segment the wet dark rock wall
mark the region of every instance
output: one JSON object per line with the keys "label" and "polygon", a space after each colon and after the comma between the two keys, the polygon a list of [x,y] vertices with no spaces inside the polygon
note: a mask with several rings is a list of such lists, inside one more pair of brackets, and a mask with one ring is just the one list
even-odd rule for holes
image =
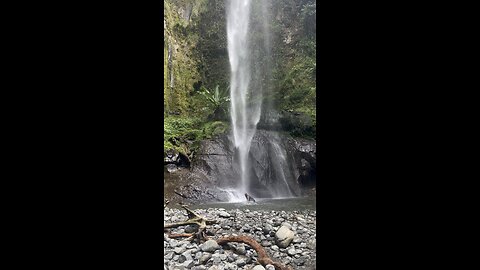
{"label": "wet dark rock wall", "polygon": [[[293,196],[303,196],[315,185],[316,173],[316,142],[313,140],[294,138],[287,134],[258,129],[252,141],[249,160],[250,160],[249,169],[251,182],[250,191],[252,196],[264,198],[280,196],[286,192],[284,181],[286,181]],[[177,190],[181,191],[186,197],[191,197],[193,201],[228,201],[228,195],[220,190],[234,187],[240,184],[240,169],[236,160],[237,154],[233,145],[231,135],[225,134],[211,140],[202,141],[200,148],[190,166],[189,171],[183,182],[178,180]],[[285,163],[280,163],[278,149],[284,149]],[[279,169],[283,169],[284,177],[281,176]],[[276,147],[275,143],[281,147]]]}

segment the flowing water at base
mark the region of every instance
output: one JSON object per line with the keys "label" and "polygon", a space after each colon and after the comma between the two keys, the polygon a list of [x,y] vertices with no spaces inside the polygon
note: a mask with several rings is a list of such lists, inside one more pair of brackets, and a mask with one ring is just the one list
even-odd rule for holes
{"label": "flowing water at base", "polygon": [[241,209],[260,210],[273,211],[271,210],[280,211],[291,211],[312,210],[316,210],[316,197],[297,197],[295,198],[286,198],[274,199],[268,198],[262,199],[260,198],[256,199],[256,203],[251,202],[247,202],[243,198],[243,202],[215,203],[196,204],[189,206],[193,209],[221,208],[223,208],[227,210],[232,209]]}
{"label": "flowing water at base", "polygon": [[227,193],[228,195],[228,202],[231,203],[239,203],[246,200],[245,196],[241,192],[236,189],[230,188],[232,189],[227,189],[217,188],[221,191],[223,191]]}

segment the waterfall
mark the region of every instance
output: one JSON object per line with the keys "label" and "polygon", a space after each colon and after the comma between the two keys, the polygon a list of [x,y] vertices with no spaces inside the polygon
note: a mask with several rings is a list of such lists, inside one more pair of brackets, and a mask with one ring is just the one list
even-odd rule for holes
{"label": "waterfall", "polygon": [[[253,2],[249,0],[229,0],[226,5],[228,50],[231,75],[230,79],[231,117],[234,144],[238,159],[238,163],[240,170],[240,180],[238,185],[235,189],[235,201],[245,193],[250,193],[251,169],[249,162],[249,153],[253,138],[262,113],[263,94],[270,91],[271,69],[271,40],[269,26],[269,0]],[[287,182],[287,177],[293,177],[287,166],[285,149],[275,140],[261,146],[266,152],[271,146],[276,156],[272,158],[271,163],[277,177],[275,186],[271,187],[272,195],[276,197],[285,196],[293,196]],[[268,101],[265,109],[272,111],[274,106]],[[252,17],[251,12],[256,12],[254,23]],[[260,5],[252,8],[252,4]]]}
{"label": "waterfall", "polygon": [[292,190],[290,188],[286,177],[292,177],[290,170],[288,170],[289,165],[287,164],[286,155],[287,155],[285,150],[279,143],[280,139],[277,133],[272,138],[271,143],[274,156],[274,160],[272,163],[272,167],[275,172],[275,176],[277,179],[279,184],[272,188],[272,190],[274,193],[275,197],[289,197],[293,196]]}
{"label": "waterfall", "polygon": [[249,41],[249,28],[251,0],[232,0],[228,2],[227,11],[227,25],[228,51],[231,71],[230,86],[231,108],[231,117],[235,147],[238,151],[241,175],[241,184],[238,190],[241,194],[247,192],[248,177],[247,160],[252,138],[255,132],[256,126],[260,118],[260,103],[249,104],[249,99],[255,89],[249,88],[251,79]]}

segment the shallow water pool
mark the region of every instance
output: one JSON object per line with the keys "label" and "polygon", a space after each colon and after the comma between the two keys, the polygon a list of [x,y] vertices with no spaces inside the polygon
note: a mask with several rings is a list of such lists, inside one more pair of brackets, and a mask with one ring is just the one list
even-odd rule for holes
{"label": "shallow water pool", "polygon": [[[256,203],[250,202],[235,202],[227,203],[229,202],[208,203],[202,204],[190,205],[189,208],[196,209],[219,208],[223,208],[227,210],[232,209],[240,209],[261,210],[265,210],[269,211],[273,210],[278,211],[293,211],[312,210],[316,210],[316,197],[297,197],[295,198],[286,198],[276,199],[266,198],[264,199],[260,198],[256,199]],[[169,207],[174,208],[178,208],[181,206],[175,205],[169,205]]]}

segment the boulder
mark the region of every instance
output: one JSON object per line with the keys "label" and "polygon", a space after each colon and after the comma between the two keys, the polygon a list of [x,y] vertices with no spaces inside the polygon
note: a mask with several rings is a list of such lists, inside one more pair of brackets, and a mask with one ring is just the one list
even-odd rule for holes
{"label": "boulder", "polygon": [[285,226],[281,226],[277,232],[276,232],[275,236],[277,244],[280,248],[284,248],[288,247],[293,240],[294,238],[294,232],[289,229],[289,228]]}
{"label": "boulder", "polygon": [[178,170],[178,167],[174,164],[167,164],[167,166],[166,167],[168,172],[171,173],[172,173]]}

